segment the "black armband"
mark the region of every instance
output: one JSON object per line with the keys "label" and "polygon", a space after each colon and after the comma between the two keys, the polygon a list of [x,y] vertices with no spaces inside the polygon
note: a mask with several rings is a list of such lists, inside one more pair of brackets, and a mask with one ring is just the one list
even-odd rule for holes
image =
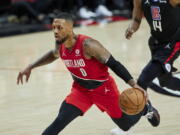
{"label": "black armband", "polygon": [[118,61],[113,58],[113,56],[110,56],[110,57],[106,63],[106,64],[110,69],[116,73],[116,75],[117,75],[121,78],[127,83],[129,80],[134,79],[132,77],[126,68]]}

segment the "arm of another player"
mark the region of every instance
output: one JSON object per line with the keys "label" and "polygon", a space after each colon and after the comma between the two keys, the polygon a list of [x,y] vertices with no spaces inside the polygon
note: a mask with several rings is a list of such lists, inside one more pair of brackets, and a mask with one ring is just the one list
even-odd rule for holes
{"label": "arm of another player", "polygon": [[142,18],[143,14],[142,8],[141,5],[141,0],[134,0],[133,4],[134,3],[133,13],[132,18],[133,18],[131,23],[130,24],[125,33],[125,37],[128,39],[130,39],[132,37],[133,33],[137,31],[138,30],[141,23]]}
{"label": "arm of another player", "polygon": [[122,79],[132,87],[137,88],[141,90],[145,93],[145,97],[146,96],[146,92],[139,86],[137,84],[134,80],[133,78],[127,69],[118,61],[111,55],[109,51],[102,46],[99,42],[93,39],[86,39],[84,43],[85,56],[97,58],[96,59],[103,64],[107,65],[113,72]]}
{"label": "arm of another player", "polygon": [[26,78],[26,82],[28,82],[31,72],[31,70],[37,67],[45,65],[50,63],[57,59],[59,56],[58,49],[59,51],[59,46],[57,43],[55,49],[52,50],[48,52],[41,57],[33,63],[28,65],[26,68],[19,72],[17,79],[17,83],[18,85],[20,81],[22,85],[23,83],[23,77],[25,74]]}
{"label": "arm of another player", "polygon": [[177,7],[178,6],[179,8],[180,4],[180,0],[170,0],[170,4],[174,7]]}
{"label": "arm of another player", "polygon": [[[171,42],[169,43],[171,47],[171,45],[173,45],[178,41],[180,41],[180,25],[178,29],[177,27],[177,30],[173,37],[172,38]],[[177,6],[179,9],[180,5],[180,0],[170,0],[170,4],[174,7],[176,8]]]}

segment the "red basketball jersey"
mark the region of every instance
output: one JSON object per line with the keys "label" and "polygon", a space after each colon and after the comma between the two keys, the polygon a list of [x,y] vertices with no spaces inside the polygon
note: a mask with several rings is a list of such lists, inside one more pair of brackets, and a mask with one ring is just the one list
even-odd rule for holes
{"label": "red basketball jersey", "polygon": [[108,80],[109,75],[108,71],[108,67],[100,62],[94,58],[89,59],[85,58],[83,51],[83,41],[88,38],[91,38],[84,35],[78,35],[78,37],[74,46],[72,50],[71,51],[69,50],[62,44],[59,50],[60,56],[63,61],[65,64],[67,68],[73,76],[77,76],[75,77],[85,80],[90,80],[103,81]]}

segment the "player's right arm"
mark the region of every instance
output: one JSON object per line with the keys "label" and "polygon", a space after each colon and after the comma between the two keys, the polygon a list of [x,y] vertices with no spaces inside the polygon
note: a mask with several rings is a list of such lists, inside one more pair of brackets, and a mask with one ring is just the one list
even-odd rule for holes
{"label": "player's right arm", "polygon": [[48,52],[34,62],[28,65],[26,68],[19,72],[17,79],[17,83],[18,85],[20,81],[22,85],[23,83],[23,76],[26,76],[26,82],[28,81],[31,73],[31,70],[37,67],[49,64],[50,63],[51,63],[56,60],[59,56],[58,49],[59,51],[59,46],[57,43],[55,49],[52,50]]}
{"label": "player's right arm", "polygon": [[143,14],[143,12],[141,4],[141,0],[134,0],[133,4],[134,4],[132,19],[132,21],[127,29],[125,33],[125,37],[128,39],[130,39],[132,37],[133,33],[137,31],[138,30],[141,23],[142,18]]}
{"label": "player's right arm", "polygon": [[180,7],[180,0],[170,0],[170,4],[174,7]]}
{"label": "player's right arm", "polygon": [[145,90],[139,86],[133,78],[130,73],[125,66],[115,59],[111,54],[106,48],[104,48],[102,44],[96,40],[90,38],[85,40],[83,46],[84,44],[84,50],[86,58],[88,58],[88,59],[93,57],[103,64],[105,64],[107,66],[118,76],[131,86],[131,87],[139,89],[143,92],[147,99],[147,94]]}
{"label": "player's right arm", "polygon": [[113,72],[127,83],[132,87],[137,88],[143,91],[145,94],[146,96],[146,93],[136,82],[133,78],[130,73],[125,66],[115,59],[111,54],[106,48],[104,48],[102,44],[96,40],[92,39],[89,38],[84,41],[84,48],[85,56],[89,58],[95,57],[94,58],[96,59],[101,63],[109,67]]}

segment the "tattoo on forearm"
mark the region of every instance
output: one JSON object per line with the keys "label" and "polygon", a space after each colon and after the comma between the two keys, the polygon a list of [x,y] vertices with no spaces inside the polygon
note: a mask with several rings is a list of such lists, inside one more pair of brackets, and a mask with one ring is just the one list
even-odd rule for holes
{"label": "tattoo on forearm", "polygon": [[140,19],[136,17],[132,19],[134,20],[134,21],[140,24],[141,23],[141,19]]}
{"label": "tattoo on forearm", "polygon": [[54,55],[53,52],[54,51],[49,51],[49,52],[40,58],[32,64],[31,63],[32,68],[38,67],[39,66],[45,65],[50,63],[57,59]]}
{"label": "tattoo on forearm", "polygon": [[86,48],[86,52],[91,56],[95,58],[102,63],[105,64],[110,55],[108,51],[107,53],[107,50],[97,41],[91,39],[87,39],[84,43],[84,44]]}

